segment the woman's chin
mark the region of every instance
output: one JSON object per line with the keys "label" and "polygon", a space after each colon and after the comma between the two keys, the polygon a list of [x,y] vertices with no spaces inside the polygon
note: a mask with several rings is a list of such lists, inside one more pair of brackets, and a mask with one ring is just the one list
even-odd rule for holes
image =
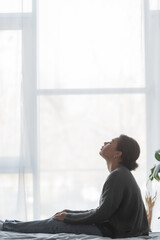
{"label": "woman's chin", "polygon": [[103,158],[102,151],[101,149],[99,152],[99,156],[100,154]]}

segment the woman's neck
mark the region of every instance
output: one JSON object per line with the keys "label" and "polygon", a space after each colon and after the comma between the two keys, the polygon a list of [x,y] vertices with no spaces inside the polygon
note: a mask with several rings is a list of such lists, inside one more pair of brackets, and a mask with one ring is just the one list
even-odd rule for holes
{"label": "woman's neck", "polygon": [[123,166],[120,162],[108,162],[107,160],[107,165],[109,172],[111,172],[115,170],[115,169],[120,167]]}

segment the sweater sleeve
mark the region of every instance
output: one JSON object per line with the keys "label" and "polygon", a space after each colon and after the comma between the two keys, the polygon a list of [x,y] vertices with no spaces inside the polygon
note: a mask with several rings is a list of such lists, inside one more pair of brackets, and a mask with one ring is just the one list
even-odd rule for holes
{"label": "sweater sleeve", "polygon": [[66,213],[85,213],[91,211],[89,210],[72,210],[66,209],[66,211],[65,209]]}
{"label": "sweater sleeve", "polygon": [[94,223],[98,224],[109,220],[119,206],[121,202],[123,195],[123,184],[121,184],[121,179],[119,179],[118,173],[115,171],[110,174],[103,187],[102,193],[101,196],[100,204],[97,208],[93,209],[83,212],[68,212],[65,217],[64,222],[68,223],[77,224],[90,224]]}

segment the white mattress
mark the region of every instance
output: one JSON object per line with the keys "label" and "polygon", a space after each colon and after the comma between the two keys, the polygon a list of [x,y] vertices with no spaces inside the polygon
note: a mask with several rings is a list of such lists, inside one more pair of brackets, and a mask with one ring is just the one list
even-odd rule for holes
{"label": "white mattress", "polygon": [[[72,234],[67,234],[63,233],[59,234],[42,234],[38,233],[34,234],[26,234],[22,233],[10,232],[0,231],[0,239],[6,239],[4,240],[15,239],[13,240],[23,239],[44,240],[44,239],[51,240],[74,240],[105,240],[110,239],[112,238],[105,237],[91,236],[83,234],[78,235]],[[147,239],[160,240],[160,232],[153,232],[155,233],[150,233],[150,236],[143,236],[132,238],[123,238],[126,240],[140,240]],[[122,238],[117,238],[117,240],[122,240]]]}

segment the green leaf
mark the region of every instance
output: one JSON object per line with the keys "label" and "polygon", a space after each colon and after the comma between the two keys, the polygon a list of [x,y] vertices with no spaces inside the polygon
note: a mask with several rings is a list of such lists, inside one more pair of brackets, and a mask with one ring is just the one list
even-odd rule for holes
{"label": "green leaf", "polygon": [[155,153],[155,157],[159,162],[160,160],[160,150],[157,150]]}
{"label": "green leaf", "polygon": [[151,173],[152,175],[156,167],[156,164],[154,167],[150,169],[151,171]]}
{"label": "green leaf", "polygon": [[149,179],[152,181],[154,179],[153,174],[156,167],[155,165],[154,167],[150,169],[151,173],[150,172]]}
{"label": "green leaf", "polygon": [[158,181],[160,181],[160,178],[157,174],[154,178]]}
{"label": "green leaf", "polygon": [[160,174],[160,164],[158,164],[155,168],[153,174],[153,178],[154,178],[158,181],[160,181],[159,172]]}

